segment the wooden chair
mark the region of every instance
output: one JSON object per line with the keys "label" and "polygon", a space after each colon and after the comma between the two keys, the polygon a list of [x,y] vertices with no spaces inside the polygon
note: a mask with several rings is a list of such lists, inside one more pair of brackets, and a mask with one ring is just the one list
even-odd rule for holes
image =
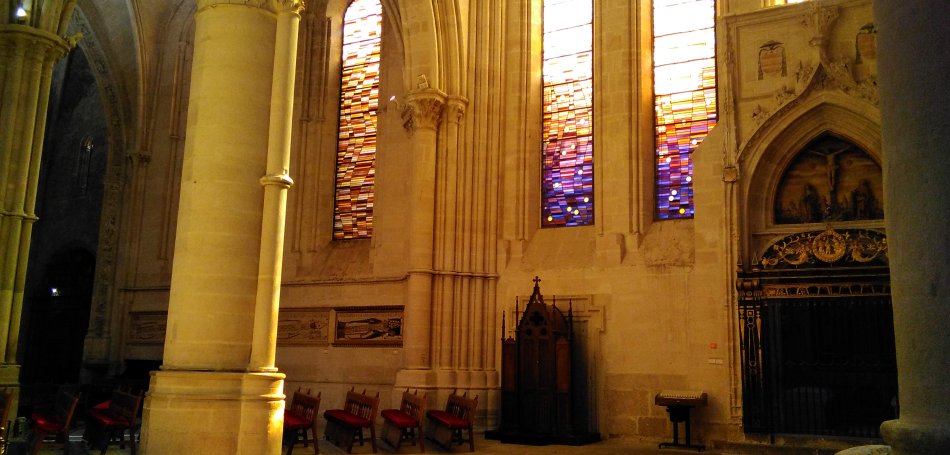
{"label": "wooden chair", "polygon": [[0,404],[0,455],[7,453],[7,447],[8,443],[10,422],[9,421],[9,415],[12,405],[14,397],[12,391],[6,390],[0,393],[0,400],[3,400]]}
{"label": "wooden chair", "polygon": [[[291,455],[295,444],[301,439],[305,448],[309,442],[313,443],[314,454],[319,454],[316,419],[314,418],[320,407],[321,396],[320,392],[316,397],[301,392],[299,388],[294,394],[290,407],[285,410],[284,417],[284,436],[288,446],[286,454]],[[309,429],[310,437],[306,436]]]}
{"label": "wooden chair", "polygon": [[[68,391],[61,389],[57,394],[52,408],[47,411],[40,411],[32,413],[31,420],[35,435],[34,443],[31,451],[31,455],[37,455],[42,447],[62,447],[65,455],[69,449],[69,435],[75,410],[79,399],[79,394],[75,395]],[[54,435],[54,441],[44,441],[47,435]]]}
{"label": "wooden chair", "polygon": [[142,393],[130,393],[120,389],[113,392],[108,402],[108,407],[97,406],[89,410],[87,414],[87,435],[94,447],[98,445],[102,455],[106,453],[108,445],[112,442],[118,442],[123,449],[125,441],[124,433],[128,431],[132,455],[136,454],[135,433],[135,427],[142,398]]}
{"label": "wooden chair", "polygon": [[380,412],[384,422],[381,437],[398,451],[403,441],[409,441],[414,445],[418,441],[421,453],[425,451],[422,423],[424,419],[426,406],[426,395],[424,391],[420,396],[417,392],[410,394],[408,389],[403,393],[399,409],[387,409]]}
{"label": "wooden chair", "polygon": [[351,386],[351,390],[347,392],[344,409],[330,409],[323,414],[327,421],[325,432],[327,440],[351,453],[354,439],[358,435],[361,447],[364,442],[363,428],[368,428],[370,432],[370,440],[373,453],[377,452],[375,440],[375,420],[379,403],[378,392],[374,398],[365,394],[365,390],[361,393],[356,393]]}
{"label": "wooden chair", "polygon": [[[461,444],[468,441],[470,447],[470,451],[474,451],[473,425],[477,404],[477,396],[473,399],[467,398],[467,392],[459,397],[455,392],[449,396],[444,410],[431,410],[427,412],[428,421],[427,426],[427,437],[447,448],[451,447],[452,441]],[[467,430],[468,438],[463,438],[463,430]]]}

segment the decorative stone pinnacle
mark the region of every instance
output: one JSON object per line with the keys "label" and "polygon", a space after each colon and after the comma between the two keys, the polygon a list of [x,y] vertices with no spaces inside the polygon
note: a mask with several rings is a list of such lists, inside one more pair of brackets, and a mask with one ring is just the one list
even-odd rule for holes
{"label": "decorative stone pinnacle", "polygon": [[802,18],[802,24],[811,29],[813,35],[809,42],[810,45],[824,49],[827,43],[829,33],[832,26],[839,16],[839,11],[837,7],[833,6],[823,6],[815,3],[811,5],[809,12]]}

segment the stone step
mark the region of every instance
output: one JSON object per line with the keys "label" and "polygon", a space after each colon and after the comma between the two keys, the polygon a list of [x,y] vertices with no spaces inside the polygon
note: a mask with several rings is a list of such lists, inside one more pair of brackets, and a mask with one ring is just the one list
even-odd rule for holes
{"label": "stone step", "polygon": [[840,451],[853,447],[875,444],[882,444],[881,440],[842,438],[838,439],[798,436],[776,436],[771,442],[766,438],[761,441],[729,442],[725,441],[712,441],[711,446],[725,455],[834,455]]}

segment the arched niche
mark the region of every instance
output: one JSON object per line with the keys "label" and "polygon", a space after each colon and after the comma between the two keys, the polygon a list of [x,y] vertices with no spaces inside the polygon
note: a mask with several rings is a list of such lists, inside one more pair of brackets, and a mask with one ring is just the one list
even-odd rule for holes
{"label": "arched niche", "polygon": [[794,156],[779,181],[773,197],[773,223],[777,225],[788,225],[818,223],[839,223],[851,221],[882,220],[884,216],[883,203],[882,170],[880,164],[871,158],[869,154],[853,143],[826,132],[810,142]]}
{"label": "arched niche", "polygon": [[[877,111],[845,95],[822,92],[775,115],[755,133],[740,151],[740,163],[744,174],[751,177],[741,180],[743,186],[740,216],[743,235],[743,262],[762,255],[763,249],[777,239],[792,233],[833,227],[883,229],[883,219],[875,216],[843,216],[840,210],[833,214],[796,220],[776,216],[776,206],[782,202],[789,203],[792,192],[799,192],[799,204],[805,195],[804,185],[809,184],[817,191],[819,186],[828,193],[826,206],[830,204],[829,156],[847,145],[846,149],[832,158],[843,158],[841,154],[847,154],[850,160],[849,177],[842,182],[840,162],[835,175],[836,195],[842,206],[845,202],[843,195],[847,193],[847,203],[851,204],[854,197],[851,192],[859,188],[862,174],[872,179],[879,179],[881,160],[880,122]],[[870,191],[881,206],[880,182],[876,180]],[[806,178],[796,177],[804,168],[813,173]],[[818,184],[821,173],[825,173],[825,183]]]}

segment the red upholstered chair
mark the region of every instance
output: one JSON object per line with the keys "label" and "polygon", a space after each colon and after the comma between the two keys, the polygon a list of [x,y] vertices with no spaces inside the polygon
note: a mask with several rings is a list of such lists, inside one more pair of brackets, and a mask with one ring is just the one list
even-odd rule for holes
{"label": "red upholstered chair", "polygon": [[3,400],[0,404],[0,454],[6,454],[7,450],[9,426],[9,414],[13,401],[13,393],[8,390],[0,392],[0,400]]}
{"label": "red upholstered chair", "polygon": [[[288,446],[287,455],[292,455],[294,446],[301,439],[305,448],[309,442],[313,443],[314,454],[319,454],[317,435],[317,429],[315,416],[320,408],[321,392],[316,397],[300,392],[299,388],[294,394],[290,405],[284,412],[284,435]],[[310,437],[306,434],[310,430]]]}
{"label": "red upholstered chair", "polygon": [[354,440],[358,436],[361,447],[364,442],[363,428],[370,429],[370,441],[373,453],[377,452],[375,440],[375,420],[379,403],[378,393],[373,397],[366,395],[365,390],[361,393],[356,393],[353,388],[347,393],[343,409],[332,409],[325,412],[324,416],[327,422],[325,433],[327,440],[351,453]]}
{"label": "red upholstered chair", "polygon": [[106,407],[97,406],[89,410],[87,414],[87,424],[92,444],[99,446],[101,455],[104,455],[110,442],[116,441],[124,448],[125,439],[124,434],[128,431],[132,455],[136,454],[135,434],[134,430],[142,397],[142,392],[135,394],[116,389],[112,394]]}
{"label": "red upholstered chair", "polygon": [[[75,395],[65,390],[60,390],[57,394],[53,406],[50,410],[34,412],[30,417],[35,435],[34,443],[31,451],[32,455],[37,455],[42,447],[63,447],[64,453],[68,453],[68,442],[73,418],[80,394]],[[52,441],[45,440],[48,435],[54,436]]]}
{"label": "red upholstered chair", "polygon": [[425,451],[422,424],[424,420],[426,405],[426,395],[424,391],[420,396],[417,392],[410,394],[408,388],[402,395],[400,409],[387,409],[380,412],[384,422],[381,438],[391,445],[398,451],[403,441],[408,441],[414,445],[418,441],[421,453]]}
{"label": "red upholstered chair", "polygon": [[[460,397],[454,393],[449,396],[445,410],[431,410],[427,412],[428,421],[427,426],[427,437],[437,442],[448,449],[453,441],[459,444],[469,442],[470,451],[474,451],[473,425],[477,404],[477,396],[473,399],[467,398],[467,392]],[[468,438],[464,439],[463,430],[467,430]]]}

